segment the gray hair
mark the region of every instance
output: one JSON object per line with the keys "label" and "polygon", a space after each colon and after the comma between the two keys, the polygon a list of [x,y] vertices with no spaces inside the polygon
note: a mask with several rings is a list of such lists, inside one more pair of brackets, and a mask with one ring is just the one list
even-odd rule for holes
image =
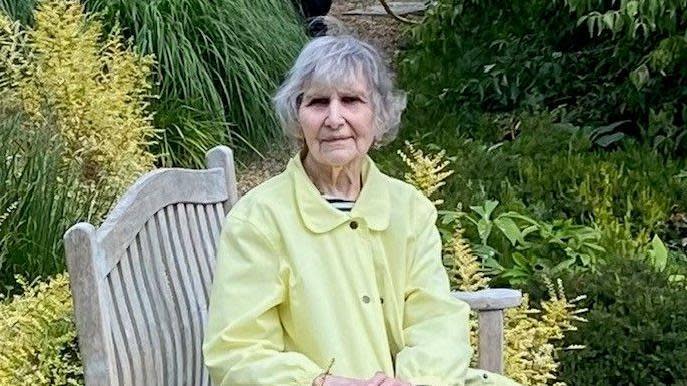
{"label": "gray hair", "polygon": [[303,141],[301,129],[298,119],[298,111],[303,95],[313,83],[328,86],[347,84],[360,72],[367,81],[375,117],[375,137],[373,145],[378,147],[389,142],[395,138],[398,132],[401,114],[406,105],[406,96],[404,92],[394,88],[392,75],[378,51],[369,44],[350,36],[323,36],[311,40],[302,50],[286,79],[277,92],[273,99],[275,109],[283,130],[287,136],[296,140],[302,147]]}

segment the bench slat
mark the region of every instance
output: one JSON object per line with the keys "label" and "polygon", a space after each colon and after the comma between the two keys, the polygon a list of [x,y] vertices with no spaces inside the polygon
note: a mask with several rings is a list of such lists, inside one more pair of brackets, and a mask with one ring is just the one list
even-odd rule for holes
{"label": "bench slat", "polygon": [[179,384],[179,380],[183,378],[181,365],[184,363],[183,356],[185,352],[185,346],[182,340],[182,331],[183,321],[176,302],[176,297],[173,292],[171,272],[168,266],[168,261],[164,254],[166,240],[163,220],[164,212],[158,212],[148,224],[149,243],[148,246],[150,253],[150,262],[153,267],[153,271],[157,273],[157,288],[159,289],[160,299],[164,306],[164,314],[169,322],[169,326],[166,329],[169,333],[173,353],[167,353],[168,359],[172,364],[172,372],[168,373],[168,384],[173,386]]}
{"label": "bench slat", "polygon": [[194,205],[194,212],[196,219],[196,229],[198,233],[197,236],[200,240],[204,253],[204,257],[201,261],[201,267],[205,279],[206,275],[209,279],[204,281],[204,290],[207,295],[206,304],[209,302],[209,296],[211,289],[213,274],[212,266],[215,258],[216,248],[207,212],[208,205]]}
{"label": "bench slat", "polygon": [[[186,232],[190,238],[190,243],[193,247],[194,255],[192,259],[194,263],[194,288],[198,294],[196,298],[199,300],[197,307],[200,311],[201,325],[205,325],[207,321],[207,305],[209,301],[210,286],[212,281],[212,272],[210,267],[211,261],[214,261],[215,251],[215,247],[212,243],[211,236],[207,227],[208,222],[206,218],[205,204],[185,204],[185,220],[188,225]],[[202,361],[202,341],[197,343],[198,357],[201,361],[199,365],[200,372],[198,385],[210,385],[209,374]]]}
{"label": "bench slat", "polygon": [[[195,261],[198,273],[198,287],[203,297],[199,305],[204,305],[209,303],[210,287],[206,284],[212,281],[212,277],[209,268],[208,261],[212,253],[212,246],[204,239],[200,224],[204,219],[199,218],[198,209],[203,205],[198,205],[186,204],[186,216],[189,222],[188,232],[189,232],[195,252]],[[202,314],[202,320],[207,321],[207,311],[204,307],[200,307],[203,309]],[[203,214],[204,212],[201,208]]]}
{"label": "bench slat", "polygon": [[140,363],[141,375],[147,384],[153,383],[152,374],[154,371],[152,364],[153,364],[152,346],[147,324],[145,320],[146,315],[144,307],[142,305],[142,300],[147,294],[141,290],[142,283],[138,282],[133,273],[133,265],[137,264],[132,262],[132,249],[130,245],[125,251],[125,255],[121,260],[119,265],[122,278],[122,282],[125,299],[115,299],[115,301],[126,301],[129,316],[132,321],[132,328],[136,339],[136,343],[132,348],[132,360],[136,363]]}
{"label": "bench slat", "polygon": [[118,351],[118,362],[122,364],[122,371],[119,376],[123,381],[124,385],[135,385],[142,384],[143,380],[140,366],[138,366],[136,348],[137,343],[133,329],[133,324],[130,318],[130,311],[125,301],[124,291],[122,287],[123,279],[121,273],[121,266],[117,266],[110,273],[106,279],[110,287],[113,310],[114,310],[113,326],[114,334],[114,344]]}
{"label": "bench slat", "polygon": [[159,344],[156,348],[155,354],[160,370],[158,374],[161,384],[171,384],[171,380],[176,378],[174,358],[170,354],[175,348],[172,336],[173,325],[169,305],[164,299],[170,292],[165,280],[166,274],[164,269],[159,269],[155,261],[160,258],[158,249],[154,248],[151,239],[151,227],[155,227],[154,221],[148,221],[139,235],[138,244],[141,250],[139,254],[142,264],[142,272],[147,291],[150,297],[151,306],[154,325],[153,331],[158,330],[157,340]]}
{"label": "bench slat", "polygon": [[186,365],[193,368],[193,384],[198,386],[201,382],[200,377],[200,371],[203,367],[201,345],[203,337],[201,329],[207,319],[206,315],[207,311],[205,306],[198,306],[201,302],[207,305],[200,277],[198,263],[196,247],[190,234],[190,220],[187,216],[187,208],[186,204],[180,203],[175,205],[174,212],[176,218],[175,225],[176,240],[177,260],[185,269],[181,268],[181,272],[185,273],[186,290],[189,295],[189,302],[190,306],[188,310],[193,321],[192,327],[194,338],[189,348],[192,351],[191,362]]}
{"label": "bench slat", "polygon": [[144,325],[141,329],[144,344],[149,344],[148,350],[144,350],[145,360],[146,377],[148,384],[153,385],[160,380],[157,375],[163,372],[162,355],[160,351],[163,344],[160,337],[157,310],[153,308],[152,292],[141,268],[150,257],[142,253],[141,236],[143,232],[138,234],[133,244],[127,249],[133,282],[137,292],[142,310],[141,319],[136,321]]}
{"label": "bench slat", "polygon": [[178,236],[175,231],[175,223],[174,206],[168,206],[159,216],[162,231],[163,249],[163,260],[170,274],[170,280],[174,298],[175,310],[178,314],[181,321],[180,335],[182,356],[182,361],[179,365],[180,373],[176,384],[183,385],[187,385],[193,383],[193,373],[195,372],[192,367],[194,353],[192,349],[193,341],[196,335],[194,325],[196,321],[191,319],[192,317],[188,312],[191,308],[191,304],[190,300],[193,295],[190,291],[190,284],[186,276],[185,267],[180,267],[179,244]]}

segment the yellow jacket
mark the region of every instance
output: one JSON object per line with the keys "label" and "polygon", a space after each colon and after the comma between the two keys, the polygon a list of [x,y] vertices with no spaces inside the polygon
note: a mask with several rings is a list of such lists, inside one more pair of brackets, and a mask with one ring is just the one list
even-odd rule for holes
{"label": "yellow jacket", "polygon": [[412,186],[381,173],[368,156],[363,165],[363,189],[350,213],[340,211],[324,200],[305,172],[298,154],[289,163],[285,171],[249,192],[232,208],[224,223],[218,248],[216,271],[210,299],[209,318],[203,349],[206,364],[216,386],[253,385],[307,385],[335,359],[331,374],[366,379],[379,370],[415,384],[461,385],[465,383],[472,351],[469,344],[468,305],[451,297],[447,275],[441,261],[441,240],[435,224],[437,215],[434,205]]}

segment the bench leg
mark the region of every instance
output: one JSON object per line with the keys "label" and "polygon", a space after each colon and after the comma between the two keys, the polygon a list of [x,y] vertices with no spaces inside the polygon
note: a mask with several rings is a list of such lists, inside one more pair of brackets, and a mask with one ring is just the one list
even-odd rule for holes
{"label": "bench leg", "polygon": [[504,319],[502,310],[479,311],[479,367],[484,370],[500,374],[503,374],[503,325]]}

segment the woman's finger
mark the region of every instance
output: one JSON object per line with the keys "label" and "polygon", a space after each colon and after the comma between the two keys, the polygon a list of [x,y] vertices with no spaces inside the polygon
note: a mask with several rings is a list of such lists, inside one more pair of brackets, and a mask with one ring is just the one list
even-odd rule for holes
{"label": "woman's finger", "polygon": [[402,386],[402,385],[398,380],[393,378],[388,377],[379,385],[382,386]]}
{"label": "woman's finger", "polygon": [[382,372],[376,372],[374,376],[367,380],[367,386],[382,386],[384,381],[388,379],[388,378],[386,374]]}

